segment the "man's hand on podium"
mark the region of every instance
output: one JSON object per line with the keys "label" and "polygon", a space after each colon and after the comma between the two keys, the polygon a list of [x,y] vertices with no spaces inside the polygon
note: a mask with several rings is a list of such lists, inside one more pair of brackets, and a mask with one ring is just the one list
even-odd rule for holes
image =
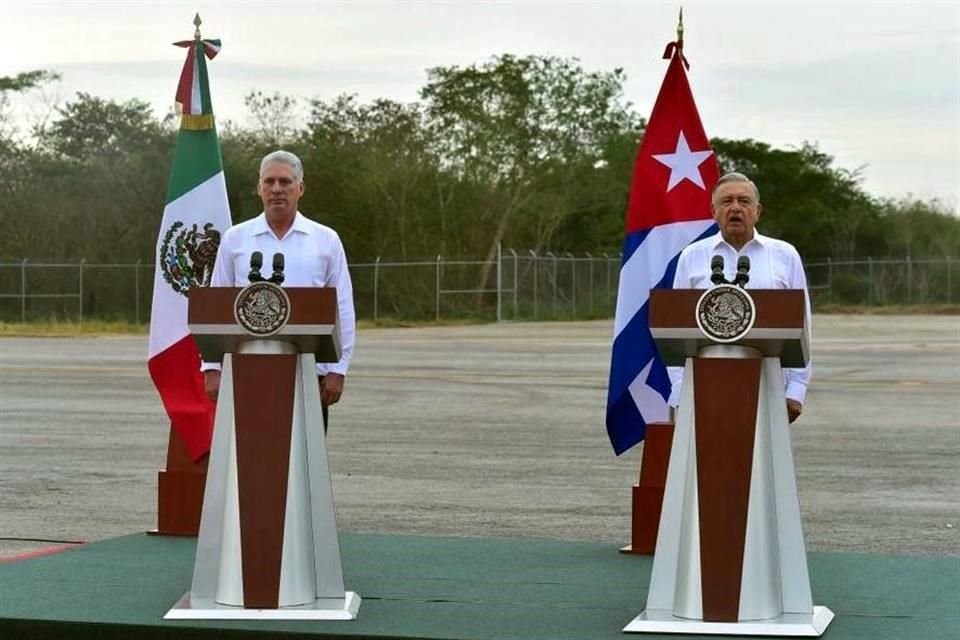
{"label": "man's hand on podium", "polygon": [[321,401],[323,405],[328,406],[338,402],[342,394],[344,382],[344,375],[336,373],[327,373],[321,378],[320,389]]}
{"label": "man's hand on podium", "polygon": [[208,398],[215,403],[217,400],[221,377],[221,370],[208,370],[203,372],[204,374],[204,388]]}
{"label": "man's hand on podium", "polygon": [[789,423],[795,422],[802,412],[802,403],[796,400],[788,398],[786,402]]}

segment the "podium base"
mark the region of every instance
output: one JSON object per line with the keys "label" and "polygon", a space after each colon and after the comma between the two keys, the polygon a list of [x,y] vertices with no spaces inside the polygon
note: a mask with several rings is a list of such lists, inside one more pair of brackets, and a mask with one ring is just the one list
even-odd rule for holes
{"label": "podium base", "polygon": [[158,475],[158,527],[147,532],[152,535],[187,536],[197,537],[199,529],[201,512],[206,476],[206,472],[159,470]]}
{"label": "podium base", "polygon": [[785,614],[780,617],[768,620],[735,622],[710,622],[674,617],[670,611],[645,610],[622,630],[626,633],[661,633],[720,635],[818,637],[824,632],[835,616],[829,608],[822,606],[815,606],[812,614]]}
{"label": "podium base", "polygon": [[348,591],[345,598],[320,598],[311,604],[273,609],[251,609],[219,604],[208,598],[192,599],[188,591],[164,616],[165,620],[292,620],[353,620],[357,618],[362,598],[357,593]]}

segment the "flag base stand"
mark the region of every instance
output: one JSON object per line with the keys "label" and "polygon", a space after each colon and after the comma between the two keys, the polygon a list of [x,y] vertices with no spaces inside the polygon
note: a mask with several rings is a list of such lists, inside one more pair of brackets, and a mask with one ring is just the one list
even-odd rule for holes
{"label": "flag base stand", "polygon": [[168,446],[166,468],[158,471],[158,527],[147,532],[151,535],[186,536],[198,536],[204,491],[206,481],[207,455],[197,463],[191,459],[180,439],[171,428]]}
{"label": "flag base stand", "polygon": [[834,614],[828,607],[814,605],[812,614],[786,613],[776,618],[765,620],[726,622],[711,622],[675,617],[671,611],[645,610],[622,630],[626,633],[667,633],[713,635],[820,637],[834,618]]}
{"label": "flag base stand", "polygon": [[652,555],[655,550],[666,481],[666,475],[673,435],[673,424],[668,422],[647,424],[638,484],[632,487],[632,508],[631,543],[619,549],[621,553],[644,555]]}
{"label": "flag base stand", "polygon": [[356,592],[347,591],[344,598],[318,598],[312,603],[298,606],[282,607],[274,609],[253,609],[219,604],[208,598],[192,598],[189,592],[183,595],[163,618],[169,620],[197,619],[216,620],[314,620],[345,621],[356,620],[362,599]]}

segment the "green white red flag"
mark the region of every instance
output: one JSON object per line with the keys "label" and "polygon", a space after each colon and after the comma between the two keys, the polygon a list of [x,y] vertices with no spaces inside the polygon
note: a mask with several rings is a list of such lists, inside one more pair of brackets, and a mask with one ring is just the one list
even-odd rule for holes
{"label": "green white red flag", "polygon": [[231,219],[219,143],[214,123],[206,61],[220,50],[220,40],[201,40],[198,35],[194,40],[174,43],[188,50],[176,95],[177,109],[181,119],[165,205],[156,247],[155,275],[150,327],[148,368],[173,427],[193,459],[197,460],[209,451],[212,434],[214,406],[205,395],[197,346],[187,327],[187,294],[191,287],[209,285],[221,235],[231,224]]}

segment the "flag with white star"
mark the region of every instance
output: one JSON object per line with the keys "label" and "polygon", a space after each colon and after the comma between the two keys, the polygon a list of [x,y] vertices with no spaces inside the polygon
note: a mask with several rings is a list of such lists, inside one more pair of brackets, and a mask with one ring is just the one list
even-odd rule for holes
{"label": "flag with white star", "polygon": [[716,233],[710,206],[711,191],[718,178],[718,166],[699,117],[687,79],[681,41],[668,46],[665,56],[670,62],[636,157],[629,196],[617,303],[606,416],[607,431],[617,456],[644,439],[646,423],[667,421],[670,383],[665,367],[659,357],[648,326],[649,291],[653,288],[671,288],[679,254],[691,242]]}

